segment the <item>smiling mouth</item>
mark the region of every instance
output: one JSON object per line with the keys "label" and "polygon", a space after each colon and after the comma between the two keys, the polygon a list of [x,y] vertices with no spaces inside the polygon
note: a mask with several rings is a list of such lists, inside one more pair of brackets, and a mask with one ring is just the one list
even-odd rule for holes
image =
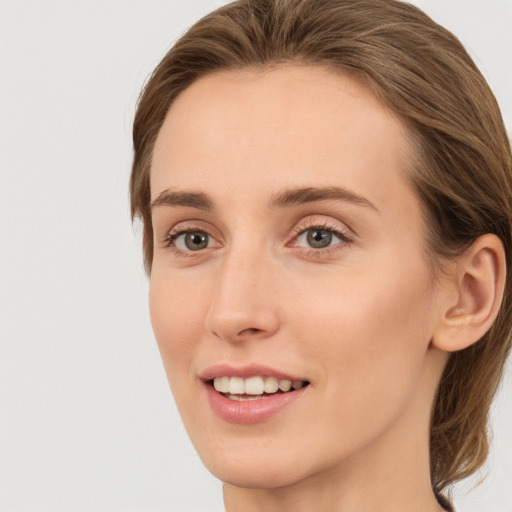
{"label": "smiling mouth", "polygon": [[260,400],[267,397],[279,394],[291,393],[309,385],[309,382],[300,380],[294,381],[272,377],[254,376],[247,378],[223,376],[217,377],[209,381],[217,392],[229,400],[240,401]]}

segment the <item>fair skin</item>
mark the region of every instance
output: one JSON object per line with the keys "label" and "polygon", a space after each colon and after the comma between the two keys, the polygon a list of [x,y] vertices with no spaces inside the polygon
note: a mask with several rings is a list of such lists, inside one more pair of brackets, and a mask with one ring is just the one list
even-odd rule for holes
{"label": "fair skin", "polygon": [[[155,144],[151,173],[155,249],[150,284],[150,308],[153,327],[173,393],[187,431],[205,465],[223,482],[226,511],[441,511],[431,489],[428,446],[430,413],[436,388],[450,351],[462,348],[484,333],[496,309],[495,286],[467,286],[469,270],[474,262],[490,280],[496,280],[492,268],[499,269],[498,244],[491,236],[474,249],[467,265],[435,280],[425,256],[424,226],[421,205],[407,178],[409,149],[404,125],[376,99],[367,87],[352,78],[317,67],[280,66],[264,71],[220,72],[192,83],[173,103]],[[305,387],[287,392],[296,398],[267,416],[237,416],[239,404],[245,411],[270,398],[259,394],[256,401],[240,402],[214,391],[211,380],[238,373],[242,376],[292,376]],[[489,305],[480,327],[465,313]],[[212,402],[231,413],[222,416]],[[265,370],[251,370],[250,365],[263,365]]]}

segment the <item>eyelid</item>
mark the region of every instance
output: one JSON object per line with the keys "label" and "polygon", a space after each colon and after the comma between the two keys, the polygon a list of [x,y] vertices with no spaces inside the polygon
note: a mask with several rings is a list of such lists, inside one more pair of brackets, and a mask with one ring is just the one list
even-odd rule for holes
{"label": "eyelid", "polygon": [[346,224],[327,219],[322,216],[322,218],[317,218],[320,216],[309,216],[308,218],[297,222],[293,229],[294,236],[310,229],[323,229],[339,233],[348,239],[353,239],[352,231]]}

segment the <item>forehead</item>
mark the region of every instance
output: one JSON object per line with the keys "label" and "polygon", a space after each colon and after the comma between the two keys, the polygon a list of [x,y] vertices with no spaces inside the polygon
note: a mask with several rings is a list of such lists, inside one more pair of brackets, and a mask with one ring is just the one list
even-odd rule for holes
{"label": "forehead", "polygon": [[315,66],[280,65],[270,69],[219,72],[198,80],[181,93],[171,106],[157,139],[154,151],[151,174],[152,199],[168,187],[201,188],[219,197],[228,188],[233,191],[238,188],[263,192],[268,188],[278,189],[292,184],[296,186],[323,185],[341,185],[372,196],[372,202],[389,201],[389,190],[383,190],[382,183],[399,185],[403,189],[407,188],[408,147],[406,131],[401,121],[377,99],[366,84],[346,74]]}

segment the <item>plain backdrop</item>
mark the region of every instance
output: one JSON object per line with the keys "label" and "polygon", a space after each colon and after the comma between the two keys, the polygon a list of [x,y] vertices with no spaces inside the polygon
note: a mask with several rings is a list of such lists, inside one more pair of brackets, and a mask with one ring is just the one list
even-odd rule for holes
{"label": "plain backdrop", "polygon": [[[223,511],[221,485],[202,466],[184,432],[170,393],[150,326],[147,303],[147,281],[142,269],[139,225],[130,224],[127,187],[131,160],[131,125],[137,97],[144,80],[176,38],[199,17],[225,2],[220,0],[0,0],[0,255],[1,333],[0,380],[0,512],[152,512]],[[475,58],[498,97],[508,126],[512,126],[512,0],[417,0],[417,4],[460,37]],[[457,512],[512,512],[512,370],[509,362],[507,376],[493,411],[494,444],[483,484],[467,495],[478,478],[454,489]]]}

